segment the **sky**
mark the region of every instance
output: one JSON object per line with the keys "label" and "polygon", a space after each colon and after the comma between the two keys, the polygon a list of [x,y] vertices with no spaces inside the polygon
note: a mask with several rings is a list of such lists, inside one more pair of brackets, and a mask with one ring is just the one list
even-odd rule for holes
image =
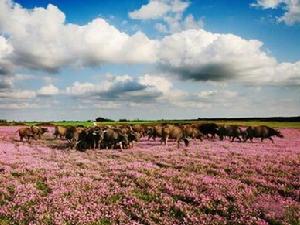
{"label": "sky", "polygon": [[300,0],[247,0],[243,1],[217,0],[122,0],[51,1],[47,0],[0,0],[0,119],[23,121],[92,120],[98,117],[137,119],[181,119],[205,117],[250,117],[295,116],[300,115]]}

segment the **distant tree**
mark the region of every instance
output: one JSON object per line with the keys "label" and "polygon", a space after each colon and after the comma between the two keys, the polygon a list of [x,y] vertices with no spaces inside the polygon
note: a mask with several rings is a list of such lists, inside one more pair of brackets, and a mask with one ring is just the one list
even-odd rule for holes
{"label": "distant tree", "polygon": [[115,121],[107,118],[98,117],[97,119],[96,117],[96,122],[113,122]]}
{"label": "distant tree", "polygon": [[119,119],[119,122],[129,122],[129,120],[125,119]]}

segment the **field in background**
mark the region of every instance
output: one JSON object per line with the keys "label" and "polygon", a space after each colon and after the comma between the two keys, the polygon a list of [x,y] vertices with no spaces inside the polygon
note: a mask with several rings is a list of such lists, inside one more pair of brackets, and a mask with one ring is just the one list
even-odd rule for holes
{"label": "field in background", "polygon": [[[191,123],[206,123],[214,122],[220,125],[232,125],[249,126],[253,126],[264,125],[275,128],[300,128],[300,122],[273,122],[251,121],[242,121],[218,120],[214,121],[210,120],[205,121],[205,120],[201,121],[183,120],[160,120],[158,121],[146,121],[124,122],[100,122],[96,124],[101,125],[111,125],[142,124],[149,124],[147,125],[166,123],[178,124]],[[62,125],[66,126],[71,125],[76,126],[81,125],[86,127],[91,126],[93,126],[93,122],[81,121],[60,121],[56,122],[50,122],[51,124],[56,125]],[[25,122],[26,125],[37,125],[43,123],[41,122]]]}

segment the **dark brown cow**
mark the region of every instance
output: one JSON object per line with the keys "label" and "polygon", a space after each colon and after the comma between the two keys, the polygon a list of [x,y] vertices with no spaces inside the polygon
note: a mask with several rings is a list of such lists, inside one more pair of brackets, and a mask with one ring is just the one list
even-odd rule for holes
{"label": "dark brown cow", "polygon": [[253,127],[249,126],[246,130],[244,136],[244,142],[246,142],[249,138],[252,143],[253,138],[261,138],[261,143],[265,138],[269,139],[274,143],[272,136],[276,136],[282,138],[284,137],[280,132],[274,129],[267,126],[259,126]]}
{"label": "dark brown cow", "polygon": [[226,126],[220,126],[218,129],[218,135],[220,139],[220,140],[224,140],[225,137],[227,137],[231,138],[232,143],[236,137],[240,142],[242,141],[241,136],[243,135],[243,131],[242,130],[239,126],[235,125],[228,125]]}

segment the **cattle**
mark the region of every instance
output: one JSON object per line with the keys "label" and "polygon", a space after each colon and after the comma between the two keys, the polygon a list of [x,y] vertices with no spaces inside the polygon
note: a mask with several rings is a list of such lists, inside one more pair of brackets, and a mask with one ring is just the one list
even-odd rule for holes
{"label": "cattle", "polygon": [[183,129],[184,133],[186,137],[194,139],[200,139],[201,143],[203,141],[202,136],[203,138],[203,134],[195,127],[191,125],[183,125],[181,126]]}
{"label": "cattle", "polygon": [[139,142],[140,140],[141,134],[137,132],[130,132],[129,134],[128,132],[128,137],[129,147],[133,147],[133,143],[135,142]]}
{"label": "cattle", "polygon": [[81,130],[80,130],[78,134],[77,143],[76,141],[76,146],[75,146],[77,150],[82,151],[86,151],[84,150],[88,149],[89,145],[88,147],[87,137],[87,133],[85,129]]}
{"label": "cattle", "polygon": [[48,132],[48,128],[40,127],[36,126],[32,126],[30,127],[34,135],[39,137],[40,138],[41,138],[41,134],[42,135],[47,132]]}
{"label": "cattle", "polygon": [[55,126],[54,132],[53,135],[57,138],[63,139],[64,138],[71,142],[72,140],[77,139],[78,133],[85,128],[70,126]]}
{"label": "cattle", "polygon": [[92,127],[88,128],[76,129],[76,135],[75,139],[77,140],[76,145],[76,149],[80,151],[83,151],[87,149],[98,149],[101,139],[103,139],[103,134],[100,128],[98,127]]}
{"label": "cattle", "polygon": [[34,134],[31,128],[29,127],[22,127],[24,128],[19,128],[17,131],[19,135],[20,139],[20,141],[24,142],[23,141],[23,138],[27,138],[28,142],[30,139],[30,138],[34,138],[35,140]]}
{"label": "cattle", "polygon": [[149,127],[147,132],[148,138],[149,141],[151,139],[152,138],[155,142],[157,137],[162,137],[162,130],[165,125],[156,125],[152,127]]}
{"label": "cattle", "polygon": [[224,140],[225,137],[227,137],[231,138],[231,142],[233,142],[236,137],[240,142],[242,141],[241,136],[243,136],[243,132],[241,128],[239,126],[235,125],[228,125],[226,126],[220,126],[218,129],[218,135],[220,139],[220,140]]}
{"label": "cattle", "polygon": [[203,123],[205,124],[200,124],[195,126],[198,127],[199,131],[204,135],[208,137],[211,135],[210,137],[213,138],[215,138],[215,134],[216,136],[218,132],[218,125],[214,123]]}
{"label": "cattle", "polygon": [[99,147],[100,142],[103,138],[103,133],[99,127],[95,127],[87,129],[87,138],[88,148],[91,149],[98,149]]}
{"label": "cattle", "polygon": [[59,137],[60,139],[65,138],[67,130],[67,127],[63,126],[55,126],[53,136],[54,134],[57,139]]}
{"label": "cattle", "polygon": [[76,141],[77,133],[77,129],[79,129],[73,126],[67,126],[66,129],[65,138],[70,142],[74,141],[75,139]]}
{"label": "cattle", "polygon": [[122,132],[120,129],[116,129],[110,128],[108,129],[106,129],[103,133],[103,140],[102,144],[104,148],[109,149],[107,148],[113,149],[117,147],[119,147],[121,150],[128,147],[129,146],[128,135],[123,133]]}
{"label": "cattle", "polygon": [[189,142],[184,133],[183,129],[177,126],[173,125],[167,125],[169,126],[164,126],[162,129],[162,136],[161,143],[164,142],[166,146],[167,145],[168,139],[175,139],[177,143],[177,147],[178,149],[180,145],[180,141],[184,140],[185,146],[188,146]]}
{"label": "cattle", "polygon": [[244,136],[244,142],[246,142],[249,138],[252,143],[254,137],[255,138],[260,138],[261,140],[262,143],[265,138],[269,139],[274,143],[272,136],[276,136],[280,138],[281,138],[285,137],[278,131],[274,129],[267,126],[259,126],[253,127],[249,126],[245,131]]}
{"label": "cattle", "polygon": [[141,137],[144,137],[146,135],[147,131],[147,126],[143,125],[135,125],[133,126],[132,127],[132,131],[133,131],[140,134]]}

